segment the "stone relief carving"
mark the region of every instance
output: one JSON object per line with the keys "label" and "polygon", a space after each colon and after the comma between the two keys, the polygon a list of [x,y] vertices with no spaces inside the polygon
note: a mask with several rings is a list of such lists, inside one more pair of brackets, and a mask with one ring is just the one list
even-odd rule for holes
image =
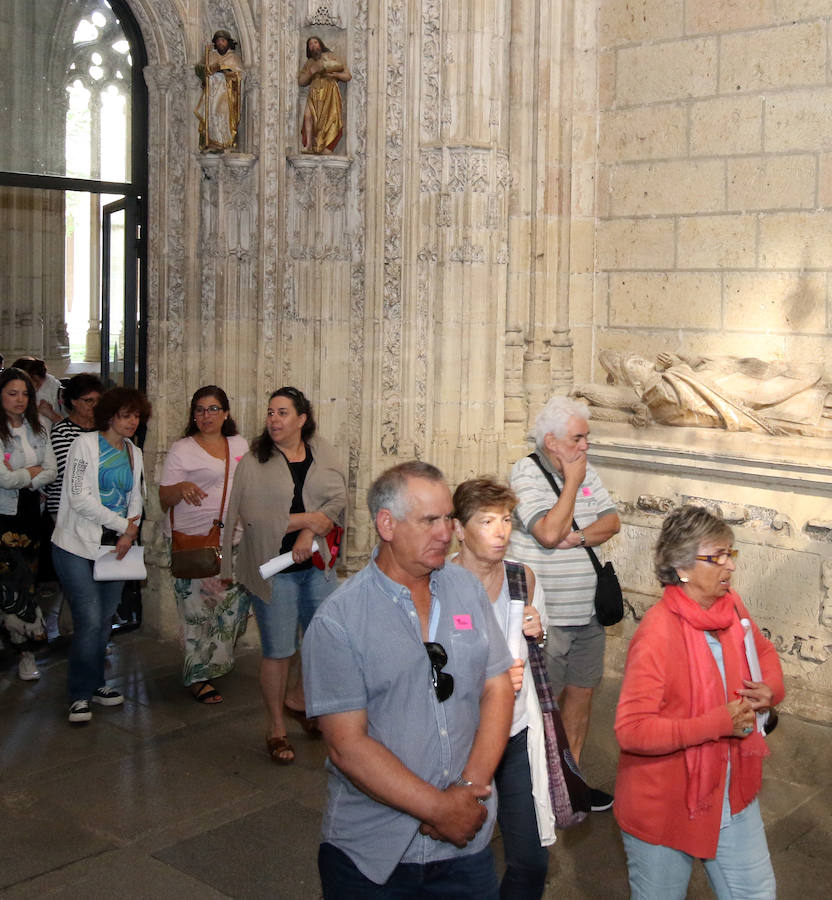
{"label": "stone relief carving", "polygon": [[[355,227],[353,242],[353,260],[350,273],[350,361],[348,407],[349,464],[348,487],[353,498],[358,481],[361,459],[363,416],[365,410],[363,381],[365,361],[365,298],[366,288],[364,262],[364,233],[362,228]],[[353,221],[360,223],[365,221],[366,152],[367,58],[369,36],[367,0],[359,0],[353,4],[351,30],[352,75],[350,113],[355,139],[352,145],[354,160],[351,170],[351,213],[354,217]],[[347,560],[349,565],[356,542],[355,534],[349,534]]]}
{"label": "stone relief carving", "polygon": [[450,227],[452,223],[451,217],[450,200],[450,196],[446,191],[439,194],[437,206],[437,211],[436,224],[440,227]]}
{"label": "stone relief carving", "polygon": [[450,252],[450,259],[457,262],[478,263],[485,261],[485,251],[483,247],[472,242],[469,237],[465,237],[461,244],[453,247]]}
{"label": "stone relief carving", "polygon": [[343,29],[345,25],[345,19],[343,11],[343,0],[307,0],[304,24],[308,26],[317,25],[326,25]]}
{"label": "stone relief carving", "polygon": [[425,193],[438,193],[441,187],[442,167],[442,151],[437,148],[423,148],[420,153],[420,192]]}
{"label": "stone relief carving", "polygon": [[421,106],[421,141],[425,143],[439,140],[440,81],[441,61],[440,38],[441,33],[440,6],[439,0],[424,0],[422,7],[422,40],[421,63],[422,67]]}
{"label": "stone relief carving", "polygon": [[606,385],[576,385],[572,395],[586,398],[594,408],[594,418],[629,422],[634,425],[658,424],[715,428],[731,431],[756,431],[776,435],[797,434],[832,438],[832,386],[824,381],[820,366],[734,357],[694,357],[661,352],[653,364],[637,354],[602,350],[599,361],[608,374]]}
{"label": "stone relief carving", "polygon": [[386,188],[384,217],[385,225],[383,298],[384,302],[382,368],[382,425],[381,450],[384,455],[396,455],[399,440],[401,399],[401,241],[403,186],[403,99],[405,56],[404,50],[407,44],[406,5],[403,0],[390,0],[387,6],[386,112],[385,177]]}
{"label": "stone relief carving", "polygon": [[478,193],[487,192],[489,184],[489,165],[490,151],[486,150],[471,150],[469,153],[468,164],[468,175],[470,182],[470,187],[473,192]]}
{"label": "stone relief carving", "polygon": [[497,194],[493,193],[489,193],[487,200],[487,206],[484,226],[488,230],[494,230],[498,229],[501,223],[499,198]]}
{"label": "stone relief carving", "polygon": [[468,175],[469,161],[467,148],[453,148],[449,150],[449,166],[448,189],[453,192],[460,192],[465,191],[468,185]]}

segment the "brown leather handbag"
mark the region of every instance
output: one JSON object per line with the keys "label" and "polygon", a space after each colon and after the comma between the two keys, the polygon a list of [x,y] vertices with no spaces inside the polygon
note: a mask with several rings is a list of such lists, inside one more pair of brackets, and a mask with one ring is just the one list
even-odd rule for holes
{"label": "brown leather handbag", "polygon": [[228,481],[230,458],[227,438],[225,448],[225,477],[222,497],[219,509],[220,518],[216,519],[207,535],[192,535],[174,530],[173,506],[169,510],[172,540],[171,555],[171,572],[174,578],[195,579],[214,577],[220,573],[222,557],[222,532],[223,524],[221,519],[224,507]]}

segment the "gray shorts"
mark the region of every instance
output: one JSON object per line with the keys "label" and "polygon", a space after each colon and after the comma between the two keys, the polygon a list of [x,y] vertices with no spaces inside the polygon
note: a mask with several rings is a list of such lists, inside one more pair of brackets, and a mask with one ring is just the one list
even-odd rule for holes
{"label": "gray shorts", "polygon": [[605,641],[605,630],[594,615],[588,624],[573,626],[549,626],[545,650],[548,671],[555,699],[566,685],[588,688],[595,688],[603,677]]}

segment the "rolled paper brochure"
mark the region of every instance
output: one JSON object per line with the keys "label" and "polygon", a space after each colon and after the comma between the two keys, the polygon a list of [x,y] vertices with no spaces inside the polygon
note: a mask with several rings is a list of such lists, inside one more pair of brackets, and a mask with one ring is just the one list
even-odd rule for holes
{"label": "rolled paper brochure", "polygon": [[511,600],[509,606],[507,632],[507,641],[511,655],[515,659],[522,658],[521,653],[521,649],[525,641],[523,634],[523,623],[524,603],[519,600]]}
{"label": "rolled paper brochure", "polygon": [[[293,560],[291,551],[279,555],[259,566],[259,570],[261,577],[265,580],[289,567],[293,564]],[[312,551],[316,553],[319,549],[317,540],[313,540],[312,547]]]}
{"label": "rolled paper brochure", "polygon": [[[741,623],[744,633],[744,643],[746,656],[752,681],[758,682],[762,682],[762,675],[750,620],[746,618],[742,618]],[[768,717],[768,710],[761,712],[755,712],[757,729],[761,734],[765,735],[765,731],[764,727]]]}

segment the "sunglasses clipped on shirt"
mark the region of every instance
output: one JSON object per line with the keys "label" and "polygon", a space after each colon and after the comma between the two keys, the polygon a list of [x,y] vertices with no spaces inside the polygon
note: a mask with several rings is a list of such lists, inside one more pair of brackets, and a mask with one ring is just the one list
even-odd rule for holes
{"label": "sunglasses clipped on shirt", "polygon": [[437,642],[425,642],[424,645],[432,667],[432,682],[437,698],[440,703],[445,701],[452,695],[454,687],[454,680],[452,674],[441,671],[448,663],[447,654],[443,646]]}

